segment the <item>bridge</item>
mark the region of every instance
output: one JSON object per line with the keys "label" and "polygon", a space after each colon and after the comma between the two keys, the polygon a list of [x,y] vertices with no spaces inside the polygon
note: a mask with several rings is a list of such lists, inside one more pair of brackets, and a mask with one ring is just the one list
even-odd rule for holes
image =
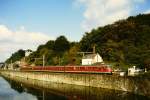
{"label": "bridge", "polygon": [[4,62],[0,62],[0,68],[4,66],[2,65],[6,65],[5,64]]}

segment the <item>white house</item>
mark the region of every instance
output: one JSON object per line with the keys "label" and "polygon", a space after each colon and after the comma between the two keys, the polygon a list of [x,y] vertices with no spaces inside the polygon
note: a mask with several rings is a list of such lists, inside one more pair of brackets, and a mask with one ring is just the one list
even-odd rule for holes
{"label": "white house", "polygon": [[131,67],[133,68],[128,68],[128,74],[129,76],[133,76],[137,74],[142,71],[141,69],[137,68],[136,67],[136,66]]}
{"label": "white house", "polygon": [[91,54],[85,55],[82,59],[82,65],[91,65],[98,62],[100,63],[104,61],[103,60],[101,56],[97,53],[98,54]]}

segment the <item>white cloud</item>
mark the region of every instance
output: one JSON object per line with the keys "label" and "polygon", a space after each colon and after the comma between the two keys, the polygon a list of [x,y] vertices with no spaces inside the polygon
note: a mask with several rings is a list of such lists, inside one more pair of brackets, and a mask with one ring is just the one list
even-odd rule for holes
{"label": "white cloud", "polygon": [[14,52],[19,49],[31,49],[35,50],[37,47],[37,46],[46,42],[51,39],[55,39],[54,38],[47,35],[43,33],[39,32],[30,32],[26,31],[24,27],[22,25],[19,30],[15,31],[13,31],[4,25],[0,25],[0,57],[1,55],[0,60],[1,61],[7,60],[5,59],[7,58]]}
{"label": "white cloud", "polygon": [[128,17],[137,5],[135,4],[139,3],[143,3],[146,1],[144,0],[76,0],[80,6],[84,6],[85,8],[85,10],[83,14],[84,18],[83,23],[82,21],[82,26],[85,31],[89,31],[93,28],[96,28],[98,26],[102,26],[113,23],[114,22],[120,19],[123,19]]}
{"label": "white cloud", "polygon": [[150,14],[150,9],[149,9],[144,12],[146,14]]}

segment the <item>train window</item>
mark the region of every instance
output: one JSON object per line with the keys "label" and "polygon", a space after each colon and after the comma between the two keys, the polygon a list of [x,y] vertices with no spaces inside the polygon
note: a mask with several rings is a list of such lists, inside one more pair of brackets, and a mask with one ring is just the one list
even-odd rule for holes
{"label": "train window", "polygon": [[77,70],[80,70],[80,67],[77,67]]}

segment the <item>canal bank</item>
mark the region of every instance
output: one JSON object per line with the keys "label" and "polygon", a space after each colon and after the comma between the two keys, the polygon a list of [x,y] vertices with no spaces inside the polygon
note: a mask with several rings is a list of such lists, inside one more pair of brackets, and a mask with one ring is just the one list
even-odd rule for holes
{"label": "canal bank", "polygon": [[[36,80],[28,79],[17,77],[13,79],[12,78],[4,77],[4,78],[11,86],[11,88],[21,93],[27,92],[28,93],[32,94],[38,98],[38,100],[149,100],[149,98],[145,96],[139,95],[138,95],[131,93],[123,91],[119,91],[107,89],[94,87],[90,87],[75,85],[58,83],[42,81]],[[59,98],[61,99],[56,99]],[[27,98],[26,100],[28,100]]]}
{"label": "canal bank", "polygon": [[[123,77],[110,75],[94,74],[88,74],[70,73],[59,73],[41,72],[29,72],[11,71],[1,71],[1,75],[2,75],[11,79],[17,79],[18,81],[18,78],[23,79],[21,78],[25,79],[29,80],[29,79],[40,81],[51,82],[67,84],[70,84],[84,86],[97,87],[110,89],[117,90],[126,91],[141,95],[144,95],[150,97],[150,80],[149,78],[137,77]],[[29,82],[31,81],[27,81]]]}

